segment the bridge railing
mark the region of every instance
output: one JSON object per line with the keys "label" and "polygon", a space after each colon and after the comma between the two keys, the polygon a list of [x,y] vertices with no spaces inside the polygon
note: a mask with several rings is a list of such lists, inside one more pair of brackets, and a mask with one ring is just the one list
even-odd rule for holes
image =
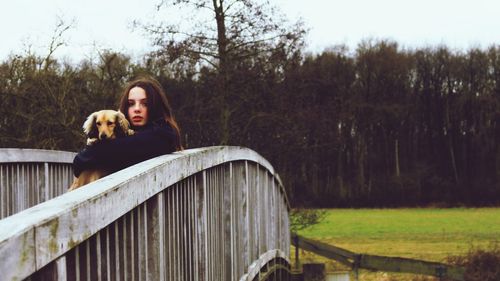
{"label": "bridge railing", "polygon": [[185,151],[151,159],[113,174],[74,191],[62,195],[6,218],[0,221],[0,280],[226,280],[284,280],[288,279],[290,242],[288,210],[289,206],[281,181],[268,162],[252,150],[236,147],[213,147]]}
{"label": "bridge railing", "polygon": [[75,153],[70,152],[45,150],[27,149],[4,148],[0,150],[0,219],[9,216],[40,203],[60,195],[64,193],[71,184],[73,179],[72,168],[72,163]]}

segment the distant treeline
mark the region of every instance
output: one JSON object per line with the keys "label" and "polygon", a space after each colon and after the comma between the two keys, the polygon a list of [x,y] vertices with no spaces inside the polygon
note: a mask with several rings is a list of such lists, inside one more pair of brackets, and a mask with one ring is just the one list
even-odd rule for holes
{"label": "distant treeline", "polygon": [[298,51],[291,55],[258,55],[232,62],[221,91],[217,69],[205,66],[196,68],[163,59],[153,53],[139,62],[132,62],[127,55],[107,51],[95,61],[83,61],[75,66],[48,57],[44,58],[33,55],[11,56],[0,64],[0,147],[38,148],[77,151],[83,147],[84,141],[81,125],[88,114],[101,108],[116,108],[123,84],[137,75],[146,74],[156,77],[167,90],[182,131],[185,146],[189,148],[222,144],[245,146],[254,149],[270,161],[281,176],[294,206],[350,207],[419,206],[432,204],[481,206],[500,203],[500,47],[453,52],[445,46],[412,50],[401,49],[392,41],[362,42],[353,52],[341,47],[331,49],[316,55],[305,55]]}

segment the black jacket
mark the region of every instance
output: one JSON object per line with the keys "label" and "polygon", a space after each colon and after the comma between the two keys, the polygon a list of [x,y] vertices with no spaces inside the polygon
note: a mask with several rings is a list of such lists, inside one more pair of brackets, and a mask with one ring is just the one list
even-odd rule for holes
{"label": "black jacket", "polygon": [[79,152],[74,159],[73,164],[73,171],[75,176],[78,177],[82,171],[90,169],[102,169],[112,173],[143,161],[162,155],[176,151],[177,136],[175,130],[164,120],[157,120],[148,124],[136,131],[134,135],[110,140],[99,141]]}

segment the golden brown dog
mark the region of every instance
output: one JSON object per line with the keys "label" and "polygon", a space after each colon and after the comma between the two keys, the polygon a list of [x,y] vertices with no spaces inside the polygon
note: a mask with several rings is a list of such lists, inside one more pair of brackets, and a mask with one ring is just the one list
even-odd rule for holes
{"label": "golden brown dog", "polygon": [[[130,124],[124,115],[124,114],[119,111],[111,110],[100,110],[89,115],[83,126],[84,133],[87,135],[87,145],[92,145],[100,140],[110,139],[114,139],[118,137],[122,137],[134,134],[134,131],[130,129]],[[78,178],[75,179],[68,191],[73,190],[107,175],[109,173],[101,169],[95,169],[91,170],[86,170],[81,173]]]}

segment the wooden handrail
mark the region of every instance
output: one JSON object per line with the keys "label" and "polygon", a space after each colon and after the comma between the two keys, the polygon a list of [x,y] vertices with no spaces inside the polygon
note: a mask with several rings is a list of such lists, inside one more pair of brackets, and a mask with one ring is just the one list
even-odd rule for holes
{"label": "wooden handrail", "polygon": [[76,153],[72,152],[60,151],[53,150],[33,149],[7,148],[0,148],[0,163],[19,163],[32,162],[55,163],[66,163],[71,164]]}

